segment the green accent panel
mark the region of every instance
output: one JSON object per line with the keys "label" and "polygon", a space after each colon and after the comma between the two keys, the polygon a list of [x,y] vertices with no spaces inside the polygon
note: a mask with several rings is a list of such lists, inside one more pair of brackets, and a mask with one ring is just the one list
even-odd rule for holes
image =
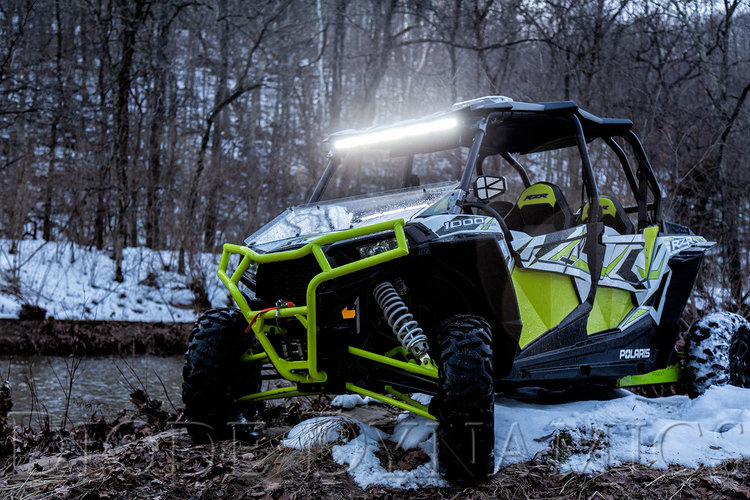
{"label": "green accent panel", "polygon": [[646,270],[641,268],[641,267],[637,265],[634,267],[636,267],[642,279],[645,279],[646,275]]}
{"label": "green accent panel", "polygon": [[622,259],[629,250],[630,249],[626,249],[620,254],[607,266],[602,269],[601,277],[605,277],[609,275],[609,274],[617,265]]}
{"label": "green accent panel", "polygon": [[663,256],[661,261],[659,264],[658,268],[655,269],[651,269],[649,272],[648,279],[655,279],[659,277],[660,276],[664,261],[665,261],[665,256]]}
{"label": "green accent panel", "polygon": [[584,271],[585,272],[590,274],[590,271],[587,262],[580,258],[575,262],[574,267],[578,268]]}
{"label": "green accent panel", "polygon": [[645,315],[648,311],[648,307],[640,307],[635,310],[632,314],[627,320],[623,322],[621,328],[625,328],[627,325],[631,324],[641,317]]}
{"label": "green accent panel", "polygon": [[580,238],[572,241],[561,250],[551,257],[550,260],[555,261],[559,260],[563,256],[569,257],[570,253],[576,244],[582,240]]}
{"label": "green accent panel", "polygon": [[529,205],[533,205],[548,204],[554,206],[556,200],[553,189],[549,186],[544,184],[535,184],[525,189],[519,198],[517,205],[520,208]]}
{"label": "green accent panel", "polygon": [[618,379],[617,386],[620,387],[627,387],[652,384],[669,383],[680,381],[681,370],[679,364],[674,364],[662,369],[659,369],[645,374],[626,376]]}
{"label": "green accent panel", "polygon": [[658,227],[657,225],[646,227],[643,231],[645,239],[644,250],[645,264],[645,268],[641,274],[641,277],[644,278],[647,276],[647,270],[649,269],[653,256],[656,239],[658,232]]}
{"label": "green accent panel", "polygon": [[[599,202],[603,215],[610,215],[614,217],[616,214],[616,209],[614,204],[610,198],[606,197],[599,197]],[[581,221],[583,222],[587,220],[589,215],[589,203],[586,203],[583,208],[582,212]]]}
{"label": "green accent panel", "polygon": [[634,307],[631,293],[625,290],[609,287],[599,286],[597,288],[593,307],[589,316],[587,324],[587,334],[591,334],[611,329],[616,328]]}
{"label": "green accent panel", "polygon": [[571,278],[565,275],[556,273],[516,268],[511,275],[517,298],[522,322],[522,330],[518,345],[522,348],[564,319],[579,303]]}
{"label": "green accent panel", "polygon": [[[317,336],[318,335],[316,297],[317,288],[324,282],[396,259],[408,255],[409,251],[405,236],[403,218],[362,227],[326,234],[297,249],[272,253],[260,254],[245,246],[225,244],[217,274],[227,288],[248,322],[253,322],[252,330],[262,346],[269,360],[277,371],[285,378],[293,382],[319,383],[327,380],[327,374],[317,368]],[[321,268],[321,272],[312,278],[307,287],[305,305],[276,309],[265,312],[252,311],[238,287],[239,279],[247,270],[252,262],[265,263],[299,259],[312,254]],[[322,250],[323,246],[339,241],[392,230],[397,242],[397,248],[333,268]],[[278,354],[268,338],[273,326],[264,324],[266,320],[272,320],[277,317],[296,317],[307,331],[308,356],[306,360],[298,361],[287,361]],[[230,276],[227,270],[231,254],[238,254],[242,257],[238,266]]]}
{"label": "green accent panel", "polygon": [[392,405],[405,410],[410,411],[416,414],[432,420],[436,420],[436,418],[428,412],[421,408],[400,400],[394,399],[347,382],[346,385],[346,389],[350,391],[364,396],[368,396],[378,400]]}

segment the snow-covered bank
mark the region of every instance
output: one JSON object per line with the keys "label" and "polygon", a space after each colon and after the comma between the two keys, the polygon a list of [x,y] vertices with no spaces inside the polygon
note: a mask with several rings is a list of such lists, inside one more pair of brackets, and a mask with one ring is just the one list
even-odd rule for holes
{"label": "snow-covered bank", "polygon": [[0,240],[0,318],[16,318],[23,303],[45,308],[48,315],[58,319],[160,322],[192,322],[195,318],[194,295],[189,286],[195,280],[204,284],[210,302],[215,306],[227,304],[227,294],[215,274],[220,255],[196,253],[193,266],[183,275],[177,273],[177,252],[155,251],[140,247],[125,249],[123,262],[124,282],[114,282],[114,263],[109,253],[65,242],[46,242],[39,240],[24,240],[19,243],[17,253],[10,254],[10,240]]}
{"label": "snow-covered bank", "polygon": [[[495,410],[495,448],[496,470],[507,465],[524,461],[545,461],[556,465],[559,470],[589,473],[632,462],[663,469],[672,464],[694,468],[700,465],[716,465],[728,459],[750,458],[750,390],[730,386],[712,387],[703,395],[693,400],[683,396],[649,399],[619,389],[608,394],[610,399],[577,401],[555,404],[543,404],[544,395],[527,394],[525,400],[498,398]],[[435,422],[409,414],[401,414],[392,436],[358,421],[360,435],[350,440],[340,432],[352,419],[325,424],[325,419],[343,417],[317,417],[314,422],[304,421],[292,430],[286,444],[295,448],[347,441],[332,448],[333,460],[348,467],[348,471],[360,486],[380,485],[398,488],[411,488],[443,484],[436,468]],[[419,447],[430,457],[431,461],[410,471],[386,471],[375,454],[386,440],[398,443],[404,449]]]}
{"label": "snow-covered bank", "polygon": [[[495,439],[496,467],[540,457],[548,449],[551,457],[559,462],[561,469],[579,472],[591,472],[605,470],[609,467],[628,462],[640,463],[657,468],[665,468],[672,464],[695,468],[701,465],[715,465],[727,459],[750,458],[750,390],[727,385],[710,388],[704,395],[692,400],[685,395],[650,399],[619,389],[610,400],[581,401],[548,405],[521,402],[506,398],[501,399],[495,407]],[[557,449],[550,450],[555,438],[562,433],[566,433],[564,450]]]}

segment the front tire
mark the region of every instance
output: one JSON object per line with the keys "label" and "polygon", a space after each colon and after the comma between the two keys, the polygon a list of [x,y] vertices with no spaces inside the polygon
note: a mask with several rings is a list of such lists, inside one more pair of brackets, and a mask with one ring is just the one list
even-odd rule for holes
{"label": "front tire", "polygon": [[250,405],[239,406],[234,402],[234,398],[247,394],[259,392],[261,383],[260,369],[257,364],[242,363],[239,358],[250,346],[251,337],[243,332],[248,323],[238,309],[226,307],[209,310],[198,318],[192,330],[185,355],[182,390],[188,434],[197,442],[234,437],[251,441],[255,436],[250,423],[257,415],[257,407]]}
{"label": "front tire", "polygon": [[448,480],[457,483],[474,483],[486,480],[494,473],[494,381],[492,343],[490,326],[482,317],[468,315],[456,315],[444,324],[439,343],[440,351],[439,361],[440,387],[436,408],[437,419],[440,423],[438,430],[438,460],[441,471]]}
{"label": "front tire", "polygon": [[750,352],[747,348],[750,344],[750,323],[740,315],[728,312],[719,312],[709,314],[692,325],[686,337],[685,350],[686,354],[685,365],[685,376],[690,397],[696,397],[704,393],[709,387],[730,384],[742,387],[750,386]]}

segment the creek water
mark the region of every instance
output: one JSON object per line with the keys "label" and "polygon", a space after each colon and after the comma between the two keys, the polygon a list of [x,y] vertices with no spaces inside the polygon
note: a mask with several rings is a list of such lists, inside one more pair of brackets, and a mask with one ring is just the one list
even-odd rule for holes
{"label": "creek water", "polygon": [[48,356],[16,357],[0,360],[0,380],[9,379],[13,406],[10,418],[18,424],[37,426],[46,411],[52,427],[59,427],[64,417],[67,402],[68,410],[67,425],[83,422],[96,412],[96,416],[111,416],[130,405],[129,394],[136,389],[142,389],[153,398],[163,401],[167,410],[173,411],[169,401],[179,408],[182,404],[181,396],[182,368],[184,360],[182,355],[164,357],[150,355],[112,356],[80,358]]}

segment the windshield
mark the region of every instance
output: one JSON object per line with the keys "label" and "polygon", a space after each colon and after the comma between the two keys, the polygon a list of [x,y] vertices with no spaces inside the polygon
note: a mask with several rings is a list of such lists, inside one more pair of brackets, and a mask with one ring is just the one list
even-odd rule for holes
{"label": "windshield", "polygon": [[289,208],[246,240],[246,246],[255,245],[257,250],[263,251],[271,248],[278,249],[278,244],[271,244],[280,240],[289,240],[285,246],[293,246],[304,243],[315,235],[378,223],[384,221],[402,218],[407,221],[429,208],[447,210],[449,203],[441,203],[458,188],[458,182],[445,182],[435,184],[401,189],[385,194],[368,194]]}
{"label": "windshield", "polygon": [[348,152],[339,157],[339,164],[322,192],[320,200],[331,200],[367,194],[383,193],[398,189],[436,184],[436,183],[459,180],[466,159],[461,147],[447,150],[425,153],[419,153],[409,156],[397,155],[385,150],[360,149]]}

